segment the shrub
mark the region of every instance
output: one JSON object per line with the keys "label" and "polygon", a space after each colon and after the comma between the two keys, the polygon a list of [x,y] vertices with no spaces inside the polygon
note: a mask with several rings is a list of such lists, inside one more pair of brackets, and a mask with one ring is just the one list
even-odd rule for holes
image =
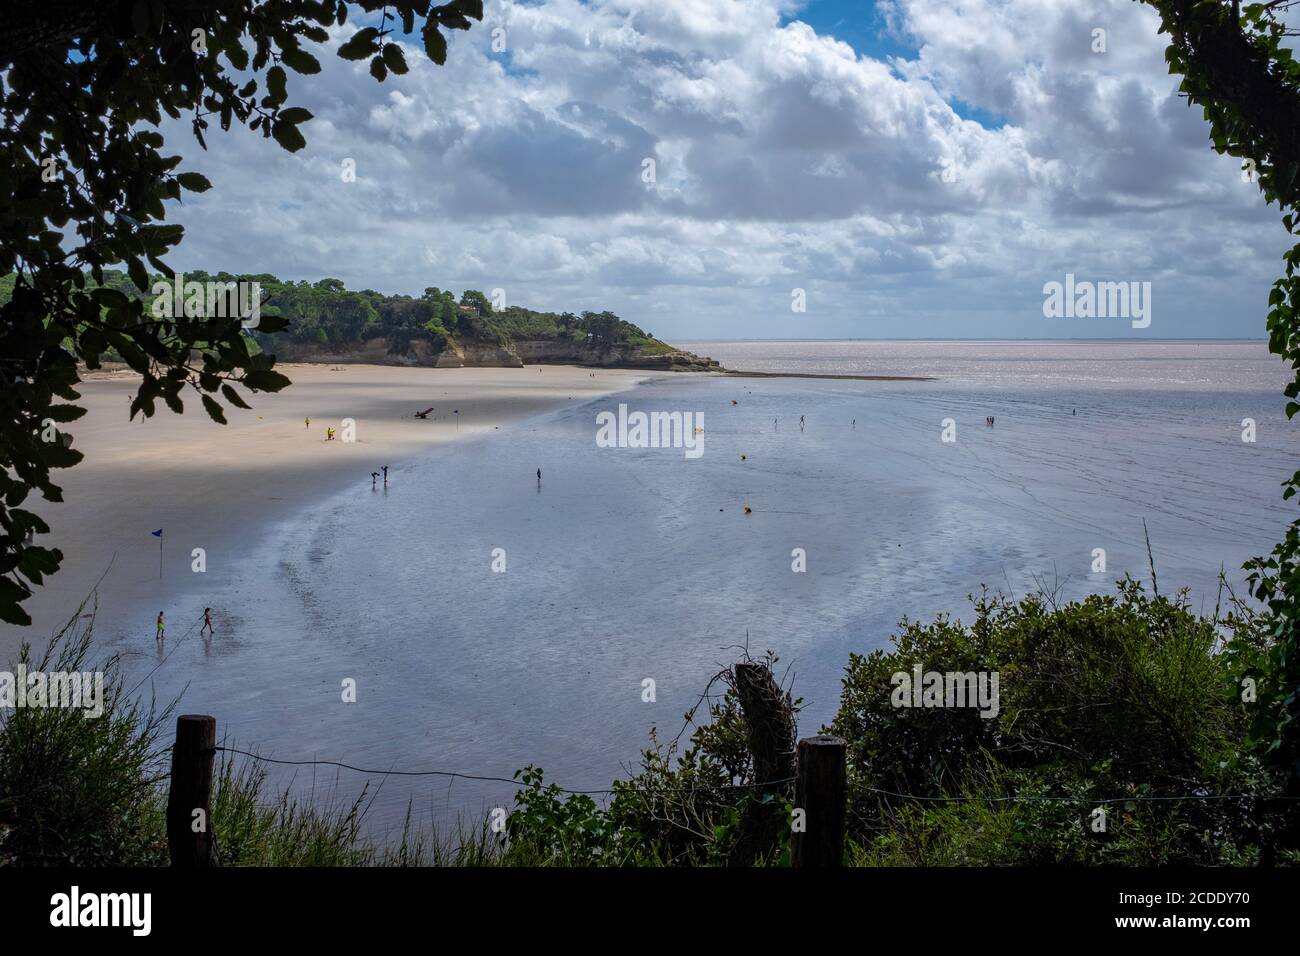
{"label": "shrub", "polygon": [[[1250,713],[1240,694],[1240,654],[1250,658],[1265,644],[1265,622],[1240,605],[1222,619],[1192,615],[1184,592],[1171,599],[1147,595],[1139,583],[1125,578],[1115,595],[1094,595],[1058,608],[1040,594],[1017,601],[984,595],[974,602],[976,617],[970,628],[941,616],[928,626],[904,620],[891,650],[851,656],[832,731],[849,741],[851,825],[864,848],[859,859],[892,862],[1201,864],[1253,861],[1272,838],[1273,823],[1263,809],[1279,783],[1240,750]],[[891,675],[920,663],[925,671],[986,671],[999,673],[1000,708],[996,717],[984,718],[975,708],[893,706]],[[1107,798],[1107,832],[1094,833],[1092,812]],[[1241,800],[1185,799],[1239,793]]]}
{"label": "shrub", "polygon": [[[97,866],[114,865],[157,865],[166,863],[165,826],[157,786],[167,773],[166,749],[159,746],[159,736],[168,723],[172,708],[147,707],[124,693],[117,657],[110,658],[100,668],[104,675],[103,715],[89,720],[80,709],[60,707],[18,708],[0,715],[0,861],[21,865]],[[29,644],[23,643],[18,661],[30,671],[57,672],[86,671],[93,630],[93,613],[83,616],[84,605],[57,634],[40,660],[33,663]]]}

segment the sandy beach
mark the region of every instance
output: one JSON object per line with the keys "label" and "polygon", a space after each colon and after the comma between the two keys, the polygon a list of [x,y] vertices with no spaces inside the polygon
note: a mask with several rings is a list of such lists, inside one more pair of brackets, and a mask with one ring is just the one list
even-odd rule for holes
{"label": "sandy beach", "polygon": [[[272,521],[351,482],[366,484],[372,471],[396,465],[437,444],[476,434],[532,413],[626,389],[653,376],[648,372],[556,366],[440,369],[356,365],[332,366],[279,364],[294,384],[278,394],[245,394],[252,411],[227,407],[225,427],[210,420],[196,400],[187,400],[185,415],[174,415],[161,403],[152,419],[129,421],[127,409],[138,379],[131,373],[105,373],[86,380],[80,388],[87,415],[69,428],[84,462],[54,475],[64,492],[63,504],[34,499],[30,504],[51,525],[51,535],[41,537],[64,551],[64,565],[26,605],[34,624],[24,629],[0,624],[0,661],[12,660],[21,641],[29,640],[38,651],[103,577],[97,595],[103,611],[163,592],[172,578],[191,575],[192,549],[204,548],[207,563],[239,560],[242,548]],[[356,422],[355,443],[342,442],[341,422],[349,417]],[[159,539],[150,533],[162,528],[163,568],[160,580]],[[427,421],[413,418],[414,411],[435,407]],[[326,441],[326,428],[336,428],[336,440]]]}

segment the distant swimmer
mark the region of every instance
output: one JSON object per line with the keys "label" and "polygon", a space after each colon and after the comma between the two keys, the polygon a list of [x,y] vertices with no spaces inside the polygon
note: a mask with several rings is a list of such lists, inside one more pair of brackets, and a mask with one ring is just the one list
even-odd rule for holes
{"label": "distant swimmer", "polygon": [[1077,410],[1076,409],[1072,409],[1072,416],[1074,416],[1077,414]]}
{"label": "distant swimmer", "polygon": [[994,424],[994,416],[986,416],[986,425],[991,428]]}
{"label": "distant swimmer", "polygon": [[428,416],[434,409],[434,407],[430,407],[422,411],[418,411],[414,413],[414,417],[424,420],[427,420]]}
{"label": "distant swimmer", "polygon": [[856,429],[856,420],[855,417],[852,421],[852,428]]}
{"label": "distant swimmer", "polygon": [[209,607],[204,609],[204,618],[203,625],[200,630],[200,634],[201,636],[206,629],[210,635],[214,634],[214,630],[211,618],[211,608]]}
{"label": "distant swimmer", "polygon": [[156,623],[156,639],[160,641],[164,640],[165,635],[164,620],[164,612],[160,610]]}

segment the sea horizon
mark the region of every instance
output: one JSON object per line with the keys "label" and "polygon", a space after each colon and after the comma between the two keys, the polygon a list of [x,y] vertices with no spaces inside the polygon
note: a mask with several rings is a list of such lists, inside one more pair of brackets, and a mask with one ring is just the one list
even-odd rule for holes
{"label": "sea horizon", "polygon": [[1102,337],[1018,337],[991,336],[987,337],[795,337],[791,338],[751,337],[726,338],[720,337],[691,338],[671,337],[665,340],[671,343],[744,342],[949,342],[954,343],[1011,342],[1053,343],[1062,342],[1144,344],[1179,343],[1268,343],[1268,336],[1248,337],[1212,337],[1190,338],[1156,336],[1139,338],[1128,336]]}

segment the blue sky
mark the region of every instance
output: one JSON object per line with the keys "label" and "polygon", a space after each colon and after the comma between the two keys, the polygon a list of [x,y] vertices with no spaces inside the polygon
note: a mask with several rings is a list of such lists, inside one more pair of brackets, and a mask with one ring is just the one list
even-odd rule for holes
{"label": "blue sky", "polygon": [[[796,20],[806,22],[820,35],[831,37],[851,45],[856,54],[886,62],[915,59],[919,51],[914,39],[889,26],[886,16],[873,0],[813,0],[783,17],[784,25]],[[989,128],[996,128],[1005,122],[1004,118],[954,97],[947,101],[958,116],[976,121]]]}
{"label": "blue sky", "polygon": [[899,56],[914,57],[917,51],[915,46],[905,43],[901,37],[887,30],[885,19],[873,0],[813,0],[782,17],[782,25],[797,19],[808,24],[821,35],[834,37],[852,46],[857,54],[883,60]]}
{"label": "blue sky", "polygon": [[[1178,99],[1152,11],[1129,0],[887,0],[869,2],[762,0],[488,0],[484,22],[452,38],[447,65],[435,69],[412,44],[410,74],[377,85],[364,70],[321,49],[322,74],[290,86],[290,102],[311,109],[307,149],[289,156],[258,136],[234,130],[199,151],[182,123],[165,129],[170,144],[217,187],[176,210],[188,233],[176,267],[271,272],[290,278],[340,277],[351,286],[417,294],[425,287],[502,289],[510,303],[560,310],[609,309],[665,338],[827,338],[1260,337],[1269,286],[1279,272],[1286,234],[1233,161],[1210,151],[1203,120]],[[1043,287],[1069,275],[1081,281],[1151,283],[1153,320],[1145,329],[1115,319],[1045,318]],[[368,23],[353,16],[326,48]],[[339,176],[346,159],[356,164],[354,181]]]}

